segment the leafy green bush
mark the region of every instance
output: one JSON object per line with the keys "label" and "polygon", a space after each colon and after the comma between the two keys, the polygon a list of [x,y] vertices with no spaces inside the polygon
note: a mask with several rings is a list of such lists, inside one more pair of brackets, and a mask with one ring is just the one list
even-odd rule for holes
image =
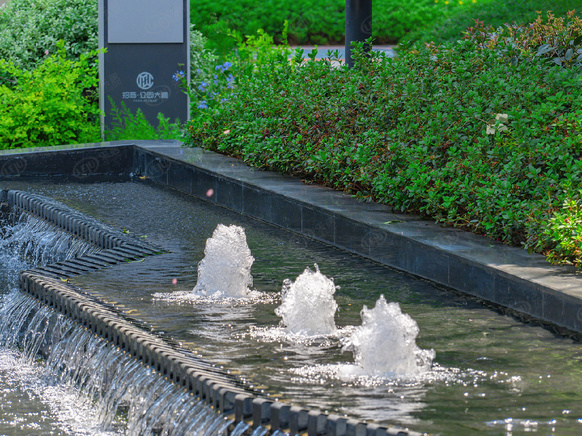
{"label": "leafy green bush", "polygon": [[94,99],[93,90],[97,84],[97,73],[95,65],[97,51],[91,51],[87,54],[81,55],[78,61],[68,60],[63,42],[57,44],[56,52],[46,57],[38,67],[31,71],[21,69],[12,62],[0,59],[0,77],[6,78],[0,85],[0,149],[12,148],[100,141],[99,111]]}
{"label": "leafy green bush", "polygon": [[487,26],[481,21],[475,19],[475,25],[465,31],[465,38],[477,43],[479,47],[494,50],[505,62],[518,63],[524,58],[537,57],[541,59],[546,59],[565,68],[574,67],[582,70],[582,18],[575,16],[574,11],[570,11],[563,17],[557,17],[549,11],[547,21],[545,23],[540,11],[536,20],[527,26],[514,24],[510,26],[502,27],[496,29],[491,26]]}
{"label": "leafy green bush", "polygon": [[215,63],[218,57],[213,50],[209,49],[207,38],[191,23],[190,30],[190,66],[192,71],[196,74],[201,74],[198,72],[207,71]]}
{"label": "leafy green bush", "polygon": [[78,59],[82,54],[98,48],[98,39],[97,0],[10,0],[0,11],[0,59],[10,60],[19,68],[32,69],[44,60],[47,54],[56,53],[58,41],[64,40],[67,53],[72,59]]}
{"label": "leafy green bush", "polygon": [[548,256],[548,260],[553,263],[570,263],[580,267],[582,262],[582,200],[579,198],[582,191],[578,191],[575,198],[566,198],[563,203],[562,210],[556,211],[554,215],[550,220],[548,225],[544,232],[550,239],[556,243],[555,249],[550,252]]}
{"label": "leafy green bush", "polygon": [[[289,42],[295,44],[319,44],[342,43],[345,32],[345,0],[329,0],[314,2],[305,0],[285,1],[268,1],[260,2],[245,0],[234,2],[230,0],[191,1],[191,21],[222,51],[221,46],[228,41],[228,31],[233,30],[245,35],[254,35],[260,29],[271,35],[281,35],[285,20],[289,25]],[[425,25],[465,7],[465,3],[479,3],[490,0],[440,0],[436,4],[434,0],[374,0],[373,21],[375,39],[377,43],[395,42],[412,30]]]}
{"label": "leafy green bush", "polygon": [[[4,7],[0,7],[0,59],[5,59],[13,62],[16,66],[27,69],[32,69],[44,60],[46,56],[56,51],[58,41],[65,40],[65,48],[69,57],[77,60],[82,54],[98,48],[98,0],[10,0]],[[190,33],[191,57],[191,65],[193,69],[197,69],[215,61],[214,55],[206,48],[207,40],[192,24]]]}
{"label": "leafy green bush", "polygon": [[[414,42],[453,42],[461,38],[465,30],[474,24],[475,18],[496,28],[512,23],[522,24],[531,22],[536,19],[538,11],[551,11],[557,16],[562,16],[571,10],[580,11],[581,5],[580,0],[479,0],[474,3],[465,1],[465,7],[456,9],[422,25],[412,30],[404,39]],[[440,4],[444,0],[438,0]]]}
{"label": "leafy green bush", "polygon": [[[238,76],[238,82],[244,81],[249,85],[255,78],[253,73],[259,68],[263,69],[267,64],[270,68],[277,69],[279,64],[287,64],[290,52],[286,45],[274,46],[274,38],[260,29],[256,35],[248,36],[245,41],[240,35],[233,35],[237,40],[237,50],[230,53],[229,60],[204,70],[199,70],[192,78],[191,83],[182,83],[185,91],[190,96],[191,106],[189,128],[192,135],[202,137],[206,136],[208,123],[212,123],[212,118],[219,115],[223,109],[232,99],[237,97],[234,92]],[[282,40],[286,40],[285,33],[287,28],[285,24]]]}
{"label": "leafy green bush", "polygon": [[[96,123],[99,113],[96,95],[97,79],[93,68],[98,60],[92,53],[98,46],[98,27],[97,0],[12,0],[0,9],[0,60],[0,94],[3,104],[0,108],[0,148],[6,148],[61,144],[78,141],[100,140]],[[180,135],[178,126],[169,123],[161,114],[158,118],[160,125],[157,129],[149,125],[142,114],[132,114],[127,111],[119,111],[114,116],[126,115],[128,120],[119,120],[114,130],[108,133],[108,138],[127,139],[133,134],[133,139],[155,139],[163,135],[174,138]],[[193,71],[208,69],[208,65],[215,63],[216,56],[206,46],[206,38],[191,25],[190,38],[191,67]],[[80,110],[64,122],[56,122],[74,106]],[[65,53],[72,63],[67,63],[62,57]],[[66,65],[72,65],[73,71],[66,71]],[[85,126],[81,126],[85,115]],[[58,101],[59,96],[63,98],[63,102]]]}
{"label": "leafy green bush", "polygon": [[113,110],[112,111],[112,129],[105,132],[105,139],[109,141],[122,140],[141,140],[164,139],[181,139],[182,135],[179,123],[170,123],[168,118],[164,117],[160,112],[157,117],[159,124],[157,128],[151,125],[143,113],[139,108],[135,114],[130,111],[122,101],[122,108],[118,108],[112,101]]}
{"label": "leafy green bush", "polygon": [[[403,53],[395,60],[374,52],[370,58],[358,54],[356,68],[349,70],[329,62],[289,62],[280,49],[256,62],[251,71],[233,60],[232,73],[236,78],[233,97],[212,108],[198,108],[192,112],[212,111],[206,116],[194,116],[188,127],[188,142],[242,158],[252,165],[297,175],[392,205],[396,210],[413,212],[505,242],[540,252],[552,250],[558,242],[544,233],[550,219],[582,184],[582,83],[579,69],[573,63],[558,65],[510,38],[499,38],[492,47],[473,38],[439,46],[432,44]],[[582,49],[578,41],[572,49]]]}

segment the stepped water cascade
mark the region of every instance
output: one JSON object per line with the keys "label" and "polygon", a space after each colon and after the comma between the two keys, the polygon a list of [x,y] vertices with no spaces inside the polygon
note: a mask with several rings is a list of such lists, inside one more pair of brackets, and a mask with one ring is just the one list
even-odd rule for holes
{"label": "stepped water cascade", "polygon": [[[30,296],[14,292],[6,296],[0,314],[0,346],[7,348],[21,348],[24,360],[31,364],[38,354],[45,358],[45,377],[57,380],[74,391],[85,405],[91,404],[95,408],[99,431],[109,432],[123,431],[129,434],[189,434],[212,435],[222,433],[230,426],[233,420],[217,414],[203,402],[194,398],[180,386],[167,381],[148,366],[112,346],[110,342],[82,328],[61,314],[41,304]],[[248,297],[253,294],[251,268],[254,260],[247,243],[243,227],[219,224],[206,243],[205,256],[198,266],[198,283],[188,295],[208,301]],[[337,336],[338,332],[334,319],[338,306],[333,297],[337,288],[332,279],[322,274],[316,263],[314,271],[308,268],[293,281],[285,279],[281,295],[281,304],[275,311],[287,333],[300,336]],[[22,213],[14,226],[5,226],[1,245],[13,258],[28,259],[29,265],[40,266],[77,259],[100,250],[94,244],[88,244],[59,231],[44,221]],[[269,432],[268,428],[256,424],[252,435],[263,436]],[[240,422],[232,430],[233,434],[248,432],[248,426]],[[360,350],[355,356],[358,363],[365,361]],[[357,330],[351,340],[357,349]]]}
{"label": "stepped water cascade", "polygon": [[0,192],[0,433],[23,435],[143,435],[274,436],[418,435],[415,431],[448,435],[469,428],[495,435],[534,432],[578,434],[582,424],[576,393],[569,387],[580,385],[579,360],[570,341],[485,308],[481,303],[350,254],[226,210],[139,182],[15,185],[13,190]]}
{"label": "stepped water cascade", "polygon": [[177,435],[189,434],[212,435],[219,434],[230,424],[228,420],[216,413],[202,402],[192,397],[181,387],[170,383],[157,373],[128,355],[117,350],[110,343],[80,327],[62,315],[42,306],[34,299],[23,294],[10,295],[0,314],[0,335],[2,347],[17,347],[22,349],[23,359],[31,363],[39,353],[47,357],[44,371],[47,382],[54,380],[69,386],[77,394],[78,402],[95,408],[99,424],[99,431],[116,432],[133,435],[156,434]]}
{"label": "stepped water cascade", "polygon": [[57,382],[63,395],[71,398],[77,412],[92,415],[94,421],[88,422],[81,416],[73,414],[68,421],[77,421],[76,426],[68,422],[63,426],[77,434],[180,435],[191,434],[212,436],[223,433],[232,421],[219,414],[178,385],[170,382],[156,371],[116,348],[109,342],[83,328],[63,315],[40,303],[36,299],[12,289],[19,269],[64,261],[99,251],[98,248],[58,230],[53,225],[23,213],[15,224],[3,226],[0,240],[2,280],[7,286],[3,291],[0,313],[0,354],[33,370],[38,355],[47,359],[34,385],[50,387]]}
{"label": "stepped water cascade", "polygon": [[35,266],[53,263],[99,251],[99,248],[67,233],[60,231],[53,225],[30,214],[23,213],[9,221],[5,220],[4,226],[0,226],[0,252],[5,262],[20,262],[24,266],[24,262]]}

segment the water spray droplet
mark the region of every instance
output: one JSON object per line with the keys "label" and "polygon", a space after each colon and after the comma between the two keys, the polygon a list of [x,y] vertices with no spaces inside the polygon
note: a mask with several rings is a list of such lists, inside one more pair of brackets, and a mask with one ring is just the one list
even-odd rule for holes
{"label": "water spray droplet", "polygon": [[422,350],[416,344],[416,338],[419,332],[418,324],[408,315],[402,312],[398,303],[388,303],[382,294],[373,309],[368,309],[365,305],[361,311],[362,325],[356,328],[345,346],[344,350],[353,351],[356,364],[362,368],[368,374],[385,374],[401,376],[405,375],[414,376],[430,370],[435,354],[434,350]]}
{"label": "water spray droplet", "polygon": [[252,276],[250,272],[254,259],[247,244],[245,232],[243,228],[235,225],[227,226],[219,224],[216,228],[211,238],[206,241],[205,256],[198,264],[198,281],[192,293],[204,296],[241,298],[248,295],[253,282]]}
{"label": "water spray droplet", "polygon": [[332,334],[336,332],[334,317],[338,306],[333,297],[336,290],[333,280],[322,274],[316,263],[314,271],[308,268],[293,282],[285,279],[282,290],[282,304],[275,311],[276,315],[282,318],[282,323],[288,332],[301,335],[312,336]]}

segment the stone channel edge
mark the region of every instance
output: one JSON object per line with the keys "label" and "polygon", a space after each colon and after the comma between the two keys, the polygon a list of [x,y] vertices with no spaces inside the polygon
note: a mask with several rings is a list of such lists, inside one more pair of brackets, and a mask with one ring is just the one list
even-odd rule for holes
{"label": "stone channel edge", "polygon": [[97,247],[100,251],[25,271],[20,273],[20,289],[41,303],[58,311],[135,358],[152,367],[173,382],[180,385],[218,412],[230,417],[235,424],[242,421],[248,422],[255,429],[263,425],[270,434],[277,431],[287,431],[291,434],[304,434],[308,436],[358,436],[417,435],[418,433],[402,428],[381,426],[331,414],[327,414],[315,409],[306,409],[284,402],[258,396],[239,382],[206,362],[139,328],[115,310],[69,284],[67,279],[118,263],[135,260],[147,256],[163,254],[163,249],[135,239],[105,225],[94,219],[49,198],[14,190],[3,190],[0,185],[0,203],[2,213],[14,216],[24,213],[32,214]]}
{"label": "stone channel edge", "polygon": [[85,144],[52,148],[0,151],[0,188],[2,180],[53,175],[82,179],[99,174],[132,174],[312,238],[491,303],[495,305],[574,333],[582,335],[582,275],[571,267],[549,265],[544,257],[454,228],[447,227],[406,214],[395,213],[387,206],[370,202],[362,202],[350,196],[321,186],[306,184],[297,178],[251,168],[239,160],[201,149],[185,147],[178,141],[120,141],[111,143]]}

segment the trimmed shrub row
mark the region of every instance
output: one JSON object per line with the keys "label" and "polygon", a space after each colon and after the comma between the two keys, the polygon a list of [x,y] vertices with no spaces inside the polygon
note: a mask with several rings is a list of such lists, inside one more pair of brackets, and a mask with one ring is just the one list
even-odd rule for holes
{"label": "trimmed shrub row", "polygon": [[[375,53],[370,57],[360,55],[355,69],[349,70],[332,62],[289,62],[285,49],[269,49],[267,43],[255,48],[254,63],[251,57],[233,59],[231,71],[236,80],[234,89],[218,101],[193,109],[193,118],[188,125],[188,143],[236,156],[255,166],[288,173],[392,205],[396,210],[412,212],[531,250],[551,254],[551,260],[580,263],[579,209],[582,181],[582,101],[580,61],[582,57],[582,20],[572,14],[563,18],[539,19],[530,25],[495,30],[477,22],[463,40],[449,44],[431,44],[400,53],[398,60]],[[577,220],[571,232],[560,227],[567,221]]]}

